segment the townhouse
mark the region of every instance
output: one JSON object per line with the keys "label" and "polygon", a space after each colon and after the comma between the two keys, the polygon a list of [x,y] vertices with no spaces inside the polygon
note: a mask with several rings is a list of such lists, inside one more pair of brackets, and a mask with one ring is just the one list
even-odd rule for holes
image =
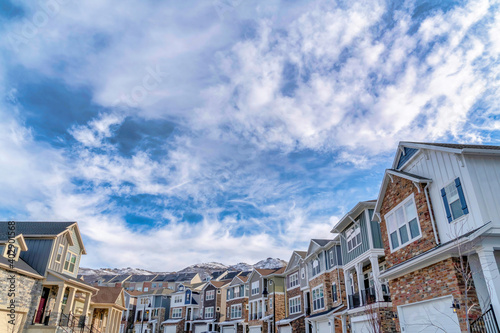
{"label": "townhouse", "polygon": [[307,270],[305,276],[308,285],[303,290],[305,302],[305,331],[308,333],[321,333],[342,332],[342,325],[345,325],[345,315],[342,319],[343,312],[346,308],[346,295],[344,285],[344,277],[342,267],[342,259],[340,251],[340,243],[337,237],[336,239],[311,239],[306,256],[304,260]]}
{"label": "townhouse", "polygon": [[[220,322],[219,326],[221,333],[247,333],[249,308],[248,309],[249,288],[246,283],[251,272],[242,272],[233,278],[230,283],[224,286],[222,292],[226,291],[225,320]],[[224,306],[223,302],[221,306]]]}
{"label": "townhouse", "polygon": [[305,332],[304,318],[305,314],[305,302],[303,290],[301,285],[301,281],[306,282],[303,284],[308,286],[306,276],[304,260],[307,254],[305,251],[293,251],[293,252],[284,271],[286,292],[285,297],[285,311],[284,318],[276,321],[277,329],[279,333],[294,333]]}
{"label": "townhouse", "polygon": [[217,331],[220,322],[225,320],[225,313],[226,315],[225,306],[227,293],[223,292],[223,288],[231,282],[231,280],[224,280],[220,281],[212,280],[205,284],[201,292],[201,309],[199,313],[199,317],[193,322],[193,333],[199,333],[207,331]]}
{"label": "townhouse", "polygon": [[397,315],[398,330],[406,332],[419,332],[430,328],[443,329],[447,332],[464,332],[472,321],[492,309],[500,315],[500,278],[499,274],[500,252],[500,147],[472,145],[400,142],[391,170],[386,170],[374,211],[374,217],[380,224],[387,268],[379,277],[389,281],[392,303]]}
{"label": "townhouse", "polygon": [[137,302],[135,316],[134,333],[161,333],[161,323],[168,319],[171,303],[171,295],[173,291],[167,288],[162,288],[148,291],[142,293],[137,296]]}
{"label": "townhouse", "polygon": [[126,308],[123,312],[120,329],[119,333],[127,333],[133,329],[135,321],[137,305],[137,297],[143,293],[135,291],[124,290],[124,298],[125,308]]}
{"label": "townhouse", "polygon": [[341,253],[344,282],[344,288],[347,292],[346,304],[348,309],[345,313],[349,319],[349,325],[354,332],[362,332],[377,331],[388,332],[395,331],[392,307],[387,281],[380,281],[380,273],[386,269],[385,255],[380,227],[376,221],[372,221],[376,200],[360,202],[335,224],[331,232],[339,235],[340,245],[340,253],[335,254],[339,257]]}
{"label": "townhouse", "polygon": [[192,332],[193,328],[193,321],[200,316],[200,287],[203,288],[203,283],[190,286],[179,285],[176,291],[171,294],[170,313],[168,319],[161,323],[164,333],[171,333]]}
{"label": "townhouse", "polygon": [[[126,310],[124,292],[123,288],[119,287],[98,287],[98,292],[92,296],[91,301],[90,310],[92,314],[91,317],[90,328],[96,332],[107,333],[116,333],[119,331],[122,319],[123,310]],[[75,307],[75,313],[80,312],[76,309],[83,309],[84,305],[84,299],[77,297]]]}
{"label": "townhouse", "polygon": [[189,284],[190,285],[197,284],[202,282],[200,275],[197,273],[192,272],[190,273],[177,273],[158,275],[152,280],[150,287],[153,289],[168,288],[172,290],[176,290],[181,285],[185,285]]}

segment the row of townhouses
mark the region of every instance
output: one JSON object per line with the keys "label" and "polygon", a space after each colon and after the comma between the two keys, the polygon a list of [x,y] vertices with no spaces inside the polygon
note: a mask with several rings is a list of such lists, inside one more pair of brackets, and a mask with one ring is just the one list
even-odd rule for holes
{"label": "row of townhouses", "polygon": [[77,332],[76,327],[83,332],[142,333],[196,333],[209,332],[234,333],[439,332],[499,332],[495,315],[500,313],[500,147],[491,146],[400,142],[392,167],[384,173],[378,197],[358,203],[333,226],[331,232],[321,239],[312,239],[305,251],[293,251],[285,268],[217,272],[207,282],[196,273],[156,275],[118,275],[87,277],[85,282],[77,276],[80,258],[85,251],[76,223],[49,223],[15,222],[15,236],[8,235],[11,222],[1,223],[0,283],[2,290],[0,301],[0,327],[7,327],[11,312],[8,290],[12,286],[8,279],[14,275],[16,289],[15,332]]}

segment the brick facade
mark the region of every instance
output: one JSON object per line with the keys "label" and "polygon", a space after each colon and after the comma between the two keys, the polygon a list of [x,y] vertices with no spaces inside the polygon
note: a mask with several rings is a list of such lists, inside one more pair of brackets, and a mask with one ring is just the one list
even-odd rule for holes
{"label": "brick facade", "polygon": [[[457,313],[462,331],[467,331],[466,327],[465,312],[465,284],[461,274],[456,268],[459,262],[459,258],[450,258],[427,267],[410,273],[402,277],[394,279],[390,281],[391,294],[394,310],[397,306],[431,299],[443,296],[451,295],[460,302],[460,308]],[[475,319],[481,314],[477,297],[473,284],[468,293],[468,307],[474,305],[469,314],[469,319]]]}
{"label": "brick facade", "polygon": [[[380,225],[386,260],[388,268],[392,266],[408,260],[437,246],[430,216],[430,210],[428,206],[424,191],[424,186],[421,184],[417,184],[420,188],[420,193],[412,181],[397,176],[393,176],[393,182],[389,182],[381,205],[380,214],[382,221]],[[386,214],[412,194],[414,194],[416,208],[422,234],[422,237],[411,243],[391,253],[386,223],[384,216]]]}
{"label": "brick facade", "polygon": [[[248,299],[246,298],[240,298],[236,299],[230,300],[226,302],[226,321],[228,321],[240,319],[247,321],[248,317],[248,309],[247,311],[246,306],[248,303]],[[240,318],[231,318],[231,305],[242,304],[242,317]]]}

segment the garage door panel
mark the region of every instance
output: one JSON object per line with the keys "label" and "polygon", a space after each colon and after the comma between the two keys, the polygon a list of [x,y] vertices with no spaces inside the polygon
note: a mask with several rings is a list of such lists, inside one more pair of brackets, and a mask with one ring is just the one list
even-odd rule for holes
{"label": "garage door panel", "polygon": [[249,333],[261,333],[262,331],[260,326],[256,327],[250,327],[249,329]]}
{"label": "garage door panel", "polygon": [[292,330],[290,326],[283,326],[279,327],[279,333],[292,333]]}
{"label": "garage door panel", "polygon": [[165,333],[176,333],[176,326],[174,325],[167,325],[169,326],[165,326]]}
{"label": "garage door panel", "polygon": [[223,333],[235,333],[235,330],[233,326],[224,326],[222,330]]}
{"label": "garage door panel", "polygon": [[458,322],[458,318],[456,313],[454,313],[451,307],[452,301],[452,297],[447,297],[434,300],[417,303],[398,307],[400,310],[402,331],[405,333],[433,333],[438,332],[457,333],[461,332]]}
{"label": "garage door panel", "polygon": [[316,326],[317,328],[317,333],[330,333],[330,326],[328,325],[328,321],[324,321],[322,322],[317,322]]}
{"label": "garage door panel", "polygon": [[206,331],[206,325],[195,325],[194,329],[194,333],[201,333],[205,331]]}
{"label": "garage door panel", "polygon": [[364,321],[353,322],[352,325],[353,333],[370,333],[373,331],[370,327],[370,323],[368,320],[364,320]]}

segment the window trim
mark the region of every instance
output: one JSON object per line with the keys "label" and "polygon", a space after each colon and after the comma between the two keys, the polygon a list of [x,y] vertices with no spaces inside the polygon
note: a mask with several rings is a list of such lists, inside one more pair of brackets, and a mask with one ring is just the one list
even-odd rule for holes
{"label": "window trim", "polygon": [[[177,318],[175,319],[182,318],[182,308],[172,308],[172,318]],[[178,312],[179,312],[179,316],[175,316],[175,313]],[[175,311],[177,310],[181,310],[179,311]]]}
{"label": "window trim", "polygon": [[[289,299],[289,304],[288,302],[289,308],[289,314],[291,315],[299,313],[303,312],[302,311],[301,296],[299,295]],[[292,308],[297,308],[298,306],[298,311],[296,312],[292,312]],[[291,302],[296,300],[297,301],[296,304],[295,304],[292,306]]]}
{"label": "window trim", "polygon": [[[260,282],[258,279],[257,281],[253,281],[251,284],[251,294],[252,296],[257,295],[259,294],[260,290]],[[257,284],[257,288],[254,288],[254,285]],[[255,290],[255,294],[254,292]]]}
{"label": "window trim", "polygon": [[[296,288],[300,286],[299,276],[298,271],[289,275],[289,285],[288,290]],[[294,276],[296,276],[296,279],[294,280],[292,280],[293,275]],[[295,283],[292,287],[292,281],[296,282]]]}
{"label": "window trim", "polygon": [[[384,219],[386,226],[386,232],[388,237],[388,241],[390,246],[391,252],[392,253],[405,247],[413,243],[423,237],[422,232],[421,226],[418,214],[418,210],[416,206],[415,197],[414,193],[412,193],[397,205],[393,208],[386,214],[384,215]],[[411,235],[411,231],[409,225],[409,221],[405,221],[404,225],[408,227],[407,228],[409,239],[405,244],[401,243],[399,232],[399,225],[397,230],[399,244],[398,247],[394,248],[391,239],[391,232],[390,232],[387,218],[395,213],[398,209],[403,207],[403,212],[406,220],[407,219],[406,215],[406,211],[403,206],[410,201],[412,201],[415,208],[417,223],[419,232],[419,236],[410,239]]]}
{"label": "window trim", "polygon": [[[70,257],[68,262],[66,258],[63,264],[63,271],[64,271],[68,272],[72,274],[75,272],[77,260],[77,254],[69,250],[67,250],[66,253],[66,257],[67,257],[69,253]],[[74,268],[73,266],[73,271],[69,270],[69,268],[71,264],[71,259],[73,255],[75,257]],[[66,260],[68,263],[68,269],[65,268],[66,264]]]}
{"label": "window trim", "polygon": [[[311,271],[312,275],[311,279],[312,279],[317,276],[321,274],[321,260],[320,262],[319,257],[318,255],[311,263]],[[314,263],[316,262],[318,263],[317,268],[318,266],[318,271],[315,275],[315,270]]]}
{"label": "window trim", "polygon": [[[215,314],[215,310],[214,306],[210,306],[212,307],[206,307],[204,310],[204,318],[207,319],[213,319]],[[211,315],[209,318],[207,315],[207,310],[209,309],[213,310],[211,311]]]}
{"label": "window trim", "polygon": [[214,300],[215,298],[215,290],[209,290],[206,292],[205,299],[206,300]]}
{"label": "window trim", "polygon": [[[460,177],[458,177],[448,182],[442,187],[440,191],[442,200],[444,206],[446,219],[450,224],[461,220],[465,218],[469,213],[469,207],[467,204],[468,200],[466,197],[462,182],[461,183]],[[450,201],[449,200],[448,193],[446,193],[446,188],[452,184],[455,186],[458,196],[458,200],[461,206],[462,215],[456,218],[453,217],[453,212],[451,209]]]}
{"label": "window trim", "polygon": [[338,283],[334,282],[332,284],[332,299],[334,303],[338,301],[338,291],[337,284]]}
{"label": "window trim", "polygon": [[[230,311],[231,316],[230,318],[231,320],[234,319],[242,318],[243,316],[243,308],[241,303],[236,304],[232,305],[231,306],[231,313]],[[240,314],[238,317],[234,316],[233,318],[233,307],[235,310],[238,306],[239,308]]]}
{"label": "window trim", "polygon": [[[354,221],[352,226],[346,229],[345,234],[346,232],[345,243],[346,241],[347,252],[349,253],[353,251],[363,243],[362,238],[361,223],[359,219],[357,219],[355,223]],[[355,244],[357,245],[355,246],[350,249],[349,248],[349,241],[353,239],[357,239],[358,234],[359,236],[359,243]],[[351,236],[347,236],[347,232],[351,229],[354,229],[352,235],[355,235],[350,238]],[[358,231],[359,229],[359,233],[355,233]]]}
{"label": "window trim", "polygon": [[[64,258],[64,250],[65,246],[63,244],[59,244],[58,248],[56,252],[55,263],[61,263],[62,261],[63,256]],[[59,254],[59,249],[60,249],[62,248],[59,260],[57,258]]]}
{"label": "window trim", "polygon": [[[324,291],[323,284],[321,284],[311,290],[312,306],[313,311],[317,311],[320,310],[325,309],[325,295]],[[320,288],[322,289],[323,299],[323,307],[319,308],[315,308],[315,302],[314,295],[314,291],[320,289]],[[318,300],[320,299],[319,297]]]}

